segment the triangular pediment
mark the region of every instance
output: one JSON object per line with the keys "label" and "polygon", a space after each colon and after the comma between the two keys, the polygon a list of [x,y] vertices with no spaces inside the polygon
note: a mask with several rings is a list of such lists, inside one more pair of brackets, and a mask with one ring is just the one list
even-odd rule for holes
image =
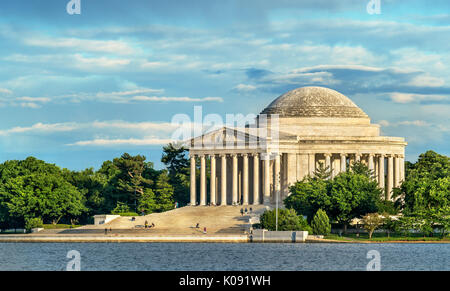
{"label": "triangular pediment", "polygon": [[259,137],[257,128],[238,128],[222,127],[222,128],[208,132],[200,136],[193,138],[187,143],[190,144],[189,148],[225,148],[231,146],[238,148],[246,148],[251,145],[252,146],[265,144],[268,139]]}

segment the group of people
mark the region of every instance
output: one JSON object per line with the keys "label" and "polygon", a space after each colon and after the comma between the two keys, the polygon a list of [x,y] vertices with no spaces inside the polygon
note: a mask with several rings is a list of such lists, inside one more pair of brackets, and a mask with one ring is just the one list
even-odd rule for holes
{"label": "group of people", "polygon": [[145,221],[144,225],[145,229],[150,228],[154,228],[155,226],[156,225],[152,222],[150,226],[148,222],[149,221]]}
{"label": "group of people", "polygon": [[[200,228],[200,224],[198,222],[196,225],[196,229],[199,229]],[[206,234],[207,232],[206,227],[203,228],[203,233]]]}
{"label": "group of people", "polygon": [[246,207],[245,209],[243,208],[240,209],[241,216],[243,216],[245,214],[250,214],[252,213],[252,209],[250,206],[249,211]]}

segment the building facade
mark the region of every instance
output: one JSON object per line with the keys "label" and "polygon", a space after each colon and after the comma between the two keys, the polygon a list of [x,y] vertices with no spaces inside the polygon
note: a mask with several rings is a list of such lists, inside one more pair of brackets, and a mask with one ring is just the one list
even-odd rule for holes
{"label": "building facade", "polygon": [[[404,162],[405,138],[380,136],[380,125],[371,124],[369,117],[347,97],[336,91],[321,87],[303,87],[285,93],[276,99],[260,113],[253,124],[242,127],[225,127],[202,135],[190,140],[189,148],[191,172],[191,205],[246,205],[273,204],[277,198],[281,202],[289,193],[289,186],[308,175],[312,175],[321,164],[330,169],[333,176],[345,171],[356,161],[361,161],[374,171],[377,180],[387,199],[391,199],[392,189],[400,184],[405,175]],[[196,174],[198,160],[200,164],[200,180],[196,180]]]}

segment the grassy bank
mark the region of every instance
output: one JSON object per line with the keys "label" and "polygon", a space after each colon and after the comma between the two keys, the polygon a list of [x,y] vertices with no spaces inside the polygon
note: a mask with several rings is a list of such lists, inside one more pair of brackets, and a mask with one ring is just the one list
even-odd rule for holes
{"label": "grassy bank", "polygon": [[347,234],[340,236],[336,234],[331,234],[324,237],[325,239],[345,241],[360,242],[388,242],[392,241],[419,242],[421,241],[426,242],[450,242],[450,236],[446,236],[442,238],[439,236],[429,237],[425,237],[421,234],[411,234],[408,236],[401,234],[392,234],[388,237],[386,233],[375,233],[370,240],[368,234],[363,233],[358,236],[355,234]]}

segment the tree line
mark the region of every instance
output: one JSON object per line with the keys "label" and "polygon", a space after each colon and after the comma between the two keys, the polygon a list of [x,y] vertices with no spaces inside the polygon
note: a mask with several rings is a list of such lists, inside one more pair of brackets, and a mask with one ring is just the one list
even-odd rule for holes
{"label": "tree line", "polygon": [[127,153],[117,158],[103,162],[102,166],[97,170],[90,168],[79,171],[73,171],[30,157],[23,160],[10,160],[0,164],[0,228],[17,228],[25,226],[28,222],[37,220],[48,224],[52,223],[81,224],[92,223],[92,215],[114,213],[128,215],[135,215],[166,211],[174,208],[176,202],[181,206],[187,204],[189,200],[189,175],[188,161],[185,148],[177,148],[170,144],[163,148],[162,162],[166,165],[166,169],[156,171],[152,162],[146,161],[146,157],[141,155],[133,156]]}
{"label": "tree line", "polygon": [[[393,201],[386,200],[373,172],[364,164],[360,162],[354,164],[345,172],[339,174],[332,178],[330,169],[320,166],[313,176],[309,176],[291,186],[289,196],[283,201],[288,210],[282,210],[280,224],[281,230],[308,229],[308,223],[312,226],[314,216],[319,214],[318,220],[313,223],[326,225],[329,217],[331,222],[342,225],[345,233],[348,226],[353,219],[361,217],[371,236],[376,227],[382,226],[389,231],[409,234],[409,230],[416,230],[431,237],[438,228],[443,236],[450,231],[450,158],[432,151],[428,151],[420,155],[416,163],[405,162],[406,178],[399,187],[393,189]],[[273,228],[274,214],[267,212],[261,218],[261,224],[269,229]],[[306,222],[301,219],[306,216]]]}

